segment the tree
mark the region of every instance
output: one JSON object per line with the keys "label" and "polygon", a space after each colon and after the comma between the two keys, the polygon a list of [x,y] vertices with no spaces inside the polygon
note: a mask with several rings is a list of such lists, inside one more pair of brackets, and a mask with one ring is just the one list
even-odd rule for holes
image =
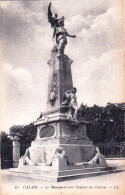
{"label": "tree", "polygon": [[89,121],[89,125],[88,123],[87,128],[88,137],[93,140],[94,143],[103,142],[101,143],[110,142],[117,142],[119,143],[124,141],[125,140],[124,135],[124,118],[125,108],[123,103],[121,104],[113,104],[109,103],[104,107],[100,107],[96,105],[95,105],[92,107],[87,107],[87,106],[82,104],[80,108],[81,115],[88,121]]}
{"label": "tree", "polygon": [[9,135],[12,136],[18,136],[20,139],[20,143],[23,144],[28,144],[30,143],[35,139],[36,135],[37,128],[36,127],[34,124],[35,123],[31,123],[28,125],[15,126],[15,125],[10,128]]}

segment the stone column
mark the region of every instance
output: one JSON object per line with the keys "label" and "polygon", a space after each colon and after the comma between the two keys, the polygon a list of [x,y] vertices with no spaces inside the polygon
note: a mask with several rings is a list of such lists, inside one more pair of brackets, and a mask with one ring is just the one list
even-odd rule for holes
{"label": "stone column", "polygon": [[13,168],[14,168],[18,167],[20,156],[20,145],[19,140],[20,138],[16,136],[13,137],[11,136],[8,137],[12,140],[13,144]]}

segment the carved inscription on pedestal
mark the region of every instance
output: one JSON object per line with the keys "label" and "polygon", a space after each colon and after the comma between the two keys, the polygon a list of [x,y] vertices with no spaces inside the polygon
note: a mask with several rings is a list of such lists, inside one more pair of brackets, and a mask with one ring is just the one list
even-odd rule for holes
{"label": "carved inscription on pedestal", "polygon": [[51,125],[47,125],[45,126],[40,130],[39,135],[40,138],[50,137],[54,136],[55,132],[55,128]]}
{"label": "carved inscription on pedestal", "polygon": [[67,137],[80,138],[84,138],[84,127],[83,129],[82,125],[72,125],[72,123],[68,122],[64,124],[62,128],[63,136]]}

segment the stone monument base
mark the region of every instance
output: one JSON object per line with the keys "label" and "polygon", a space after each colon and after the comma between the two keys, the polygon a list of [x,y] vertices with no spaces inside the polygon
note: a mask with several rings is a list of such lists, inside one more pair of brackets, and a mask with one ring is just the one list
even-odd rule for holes
{"label": "stone monument base", "polygon": [[37,135],[35,140],[31,143],[31,147],[29,149],[30,154],[30,158],[33,163],[46,163],[50,162],[53,157],[56,150],[56,149],[60,147],[64,149],[67,157],[69,158],[71,162],[76,163],[82,162],[86,162],[92,159],[94,155],[95,149],[95,147],[92,142],[88,137],[86,131],[86,121],[79,122],[73,121],[66,119],[66,114],[56,112],[51,114],[47,113],[48,122],[43,118],[40,119],[34,124],[37,125]]}
{"label": "stone monument base", "polygon": [[36,140],[34,141],[29,149],[30,151],[30,159],[35,163],[46,163],[50,162],[53,157],[55,152],[57,148],[64,148],[66,155],[70,160],[71,162],[76,163],[82,162],[86,162],[92,159],[95,150],[95,146],[94,146],[91,141],[83,139],[73,138],[58,138],[52,138],[48,139],[49,138],[42,140]]}
{"label": "stone monument base", "polygon": [[[122,171],[122,169],[120,168],[103,166],[98,164],[90,165],[81,165],[67,166],[65,162],[66,161],[61,162],[57,161],[54,166],[34,166],[26,165],[20,166],[17,168],[9,169],[9,170],[8,174],[11,175],[16,176],[42,180],[54,182],[59,182],[61,181],[74,179],[90,177],[111,173],[118,172]],[[59,171],[57,169],[60,165],[63,170]]]}

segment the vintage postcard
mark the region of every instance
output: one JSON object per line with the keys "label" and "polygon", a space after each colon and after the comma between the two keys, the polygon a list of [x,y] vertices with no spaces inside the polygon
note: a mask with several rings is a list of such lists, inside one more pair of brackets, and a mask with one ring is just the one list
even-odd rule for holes
{"label": "vintage postcard", "polygon": [[81,194],[93,195],[98,194],[125,195],[125,188],[124,184],[125,176],[125,87],[124,54],[124,0],[118,0],[24,0],[10,1],[0,0],[0,60],[1,66],[0,99],[1,113],[0,118],[1,144],[1,172],[0,191],[1,195],[8,195],[12,194],[17,195],[66,194],[70,195]]}

